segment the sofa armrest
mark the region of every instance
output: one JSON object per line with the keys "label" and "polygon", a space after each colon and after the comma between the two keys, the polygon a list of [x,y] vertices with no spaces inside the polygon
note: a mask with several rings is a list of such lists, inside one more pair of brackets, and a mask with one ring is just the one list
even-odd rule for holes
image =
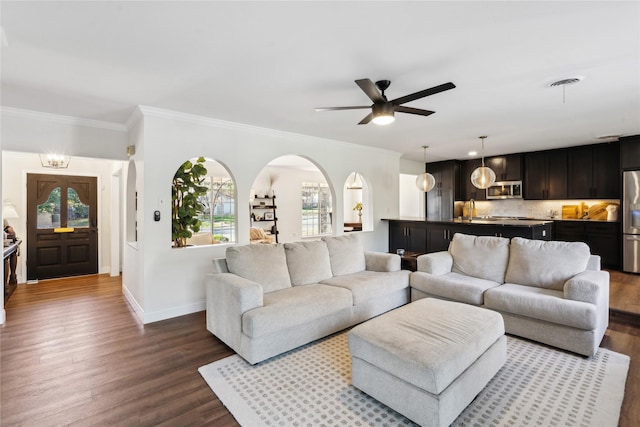
{"label": "sofa armrest", "polygon": [[451,272],[453,264],[453,258],[449,252],[445,251],[437,252],[421,255],[417,259],[417,271],[429,273],[435,275],[442,275]]}
{"label": "sofa armrest", "polygon": [[240,340],[242,333],[242,316],[246,311],[263,306],[263,288],[260,284],[231,273],[207,274],[205,283],[206,293],[206,313],[207,329],[236,351],[240,350]]}
{"label": "sofa armrest", "polygon": [[587,270],[578,274],[565,282],[563,290],[564,298],[572,300],[590,303],[599,306],[605,303],[608,307],[609,291],[609,272],[600,270],[598,271]]}
{"label": "sofa armrest", "polygon": [[364,252],[366,265],[366,270],[381,272],[388,272],[399,271],[401,268],[401,260],[400,256],[396,254],[388,253],[366,251]]}

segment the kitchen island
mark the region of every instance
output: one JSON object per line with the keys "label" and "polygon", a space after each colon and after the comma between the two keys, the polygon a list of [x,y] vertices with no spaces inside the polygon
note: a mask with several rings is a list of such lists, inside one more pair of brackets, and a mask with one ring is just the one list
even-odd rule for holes
{"label": "kitchen island", "polygon": [[398,249],[404,249],[411,252],[427,253],[447,250],[454,233],[459,233],[482,236],[515,237],[543,240],[551,240],[553,224],[553,220],[544,220],[505,218],[485,218],[436,220],[412,217],[382,219],[389,222],[389,251],[394,253]]}

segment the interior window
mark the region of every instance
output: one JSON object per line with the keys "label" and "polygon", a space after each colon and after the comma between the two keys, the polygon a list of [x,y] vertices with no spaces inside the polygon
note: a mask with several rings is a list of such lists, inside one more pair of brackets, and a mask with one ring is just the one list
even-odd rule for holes
{"label": "interior window", "polygon": [[301,237],[311,237],[323,235],[327,235],[332,233],[332,210],[331,193],[327,184],[321,183],[302,182],[302,228]]}
{"label": "interior window", "polygon": [[229,178],[207,176],[204,183],[208,187],[208,191],[200,200],[204,208],[202,212],[199,216],[201,223],[200,232],[211,233],[214,241],[219,242],[236,242],[235,231],[235,189],[233,181]]}

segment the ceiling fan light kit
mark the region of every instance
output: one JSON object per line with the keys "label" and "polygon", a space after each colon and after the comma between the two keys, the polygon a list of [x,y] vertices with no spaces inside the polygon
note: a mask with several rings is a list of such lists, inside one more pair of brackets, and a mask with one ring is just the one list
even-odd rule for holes
{"label": "ceiling fan light kit", "polygon": [[455,88],[456,86],[450,82],[398,98],[388,101],[384,91],[390,86],[391,81],[387,80],[382,80],[378,81],[374,84],[370,79],[360,79],[354,81],[373,102],[373,104],[369,106],[324,107],[314,109],[317,111],[330,111],[360,109],[371,109],[371,113],[364,117],[358,124],[360,125],[367,124],[372,121],[376,124],[381,125],[391,124],[395,119],[395,112],[400,112],[417,115],[428,116],[435,112],[427,110],[410,107],[406,107],[402,105],[409,102]]}
{"label": "ceiling fan light kit", "polygon": [[495,173],[492,169],[485,167],[484,160],[484,141],[488,136],[481,136],[479,137],[482,141],[482,166],[477,168],[472,172],[471,177],[471,183],[477,188],[481,189],[485,189],[489,187],[495,183],[496,179]]}
{"label": "ceiling fan light kit", "polygon": [[416,185],[419,190],[424,192],[428,192],[435,187],[435,180],[434,176],[426,171],[426,150],[429,146],[422,146],[424,153],[425,173],[418,175],[416,179]]}

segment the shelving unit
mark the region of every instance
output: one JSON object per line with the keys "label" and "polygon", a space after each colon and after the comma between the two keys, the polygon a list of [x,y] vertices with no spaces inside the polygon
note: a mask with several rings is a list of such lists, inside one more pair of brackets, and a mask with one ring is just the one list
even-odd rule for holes
{"label": "shelving unit", "polygon": [[267,235],[274,236],[275,242],[278,243],[277,214],[276,197],[275,195],[271,197],[266,196],[262,197],[255,196],[250,206],[250,211],[251,227],[258,227],[263,229]]}

